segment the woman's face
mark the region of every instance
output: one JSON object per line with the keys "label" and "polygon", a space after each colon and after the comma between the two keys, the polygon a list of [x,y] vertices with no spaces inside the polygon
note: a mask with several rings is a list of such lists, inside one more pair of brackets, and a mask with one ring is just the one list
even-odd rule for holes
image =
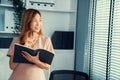
{"label": "woman's face", "polygon": [[39,32],[41,29],[42,23],[41,22],[41,18],[39,14],[36,14],[31,23],[30,26],[31,31],[35,32]]}

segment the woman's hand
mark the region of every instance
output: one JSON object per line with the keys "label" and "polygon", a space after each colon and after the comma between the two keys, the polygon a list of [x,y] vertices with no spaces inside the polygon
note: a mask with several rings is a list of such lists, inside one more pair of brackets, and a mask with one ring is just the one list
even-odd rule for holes
{"label": "woman's hand", "polygon": [[28,53],[29,52],[23,51],[22,52],[22,56],[28,60],[29,61],[34,63],[38,61],[39,61],[39,56],[40,52],[38,52],[36,56],[33,56]]}
{"label": "woman's hand", "polygon": [[38,52],[36,56],[33,56],[28,53],[29,52],[23,51],[22,52],[23,57],[25,57],[28,61],[32,62],[39,67],[43,69],[47,69],[46,70],[50,68],[50,65],[46,63],[42,62],[39,60],[39,56],[40,52]]}

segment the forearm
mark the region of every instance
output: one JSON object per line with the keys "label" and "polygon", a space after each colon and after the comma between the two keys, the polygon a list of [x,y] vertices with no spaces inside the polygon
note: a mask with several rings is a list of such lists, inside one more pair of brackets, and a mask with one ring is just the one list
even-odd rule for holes
{"label": "forearm", "polygon": [[19,63],[13,63],[13,57],[10,57],[9,66],[11,70],[14,70],[18,64]]}
{"label": "forearm", "polygon": [[41,68],[44,69],[48,70],[50,67],[50,65],[46,63],[42,62],[38,60],[33,62],[36,63],[34,64]]}

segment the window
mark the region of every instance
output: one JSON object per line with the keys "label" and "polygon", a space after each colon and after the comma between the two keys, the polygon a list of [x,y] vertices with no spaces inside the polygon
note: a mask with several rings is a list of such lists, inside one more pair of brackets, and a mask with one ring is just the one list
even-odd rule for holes
{"label": "window", "polygon": [[91,11],[92,16],[91,27],[90,45],[90,76],[91,80],[120,80],[120,61],[120,0],[92,0],[92,4],[91,2],[92,8],[92,13]]}
{"label": "window", "polygon": [[112,45],[111,49],[110,64],[110,73],[109,71],[110,75],[109,73],[110,78],[108,79],[113,80],[120,80],[120,0],[115,0],[114,5],[114,9],[113,24],[112,39],[112,43],[111,47]]}

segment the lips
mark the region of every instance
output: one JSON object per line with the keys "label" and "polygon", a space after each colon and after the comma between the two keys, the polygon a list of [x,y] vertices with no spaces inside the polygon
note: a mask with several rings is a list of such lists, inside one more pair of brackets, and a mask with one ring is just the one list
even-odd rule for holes
{"label": "lips", "polygon": [[40,28],[37,26],[33,29],[37,32],[39,32]]}

